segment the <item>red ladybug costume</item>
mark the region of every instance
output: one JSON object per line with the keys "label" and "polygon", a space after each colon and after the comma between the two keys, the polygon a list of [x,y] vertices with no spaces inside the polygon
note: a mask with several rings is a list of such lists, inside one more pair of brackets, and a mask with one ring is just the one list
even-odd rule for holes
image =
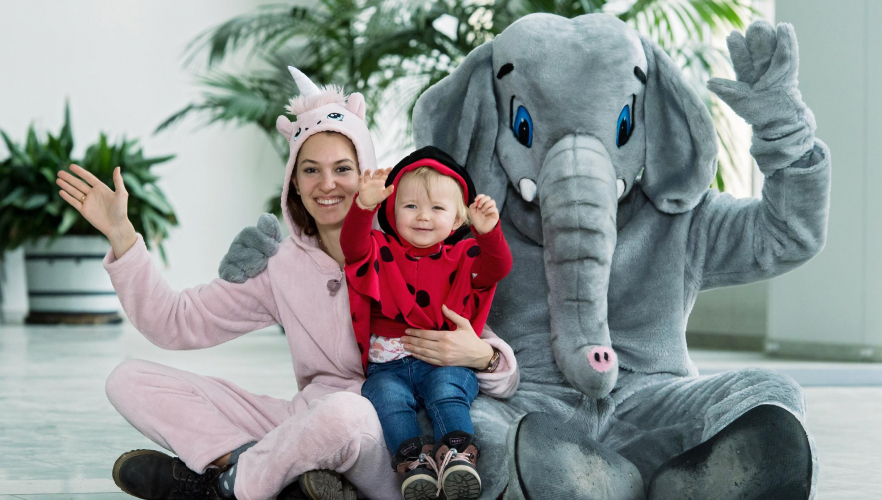
{"label": "red ladybug costume", "polygon": [[[485,325],[497,282],[508,274],[512,266],[511,254],[498,223],[495,228],[483,236],[474,231],[475,239],[462,239],[471,228],[464,226],[455,231],[443,242],[428,248],[416,248],[398,236],[395,226],[394,201],[402,175],[420,167],[431,167],[457,181],[462,188],[465,203],[468,207],[475,199],[475,189],[466,171],[441,150],[430,146],[416,151],[399,162],[390,173],[385,185],[395,184],[396,190],[373,211],[363,210],[354,202],[344,221],[341,233],[341,245],[346,261],[345,270],[354,330],[365,370],[367,365],[371,334],[392,338],[402,337],[406,328],[434,330],[449,330],[455,327],[442,313],[441,304],[469,320],[479,337]],[[371,228],[373,216],[377,209],[379,222],[385,233]]]}

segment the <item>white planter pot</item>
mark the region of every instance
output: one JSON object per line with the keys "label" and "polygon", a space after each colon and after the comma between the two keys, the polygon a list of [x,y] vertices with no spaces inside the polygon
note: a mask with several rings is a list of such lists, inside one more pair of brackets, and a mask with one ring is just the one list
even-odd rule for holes
{"label": "white planter pot", "polygon": [[105,323],[122,321],[118,313],[121,306],[107,273],[103,268],[102,261],[110,246],[108,241],[102,236],[63,236],[50,243],[48,239],[40,240],[34,244],[25,246],[25,255],[29,311],[27,323]]}

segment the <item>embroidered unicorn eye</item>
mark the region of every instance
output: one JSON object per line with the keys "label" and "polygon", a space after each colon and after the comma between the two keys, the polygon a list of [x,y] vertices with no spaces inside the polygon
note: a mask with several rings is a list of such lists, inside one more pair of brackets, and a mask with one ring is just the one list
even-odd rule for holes
{"label": "embroidered unicorn eye", "polygon": [[335,120],[342,121],[344,116],[343,114],[334,112],[336,113],[330,113],[327,117],[327,118]]}
{"label": "embroidered unicorn eye", "polygon": [[299,136],[301,134],[302,128],[298,128],[297,132],[292,136],[292,140],[296,140]]}
{"label": "embroidered unicorn eye", "polygon": [[632,109],[636,100],[636,95],[632,95],[632,105],[625,105],[620,114],[617,121],[617,127],[616,145],[620,148],[627,143],[633,131],[633,122]]}
{"label": "embroidered unicorn eye", "polygon": [[532,143],[533,129],[533,124],[530,114],[524,106],[519,106],[517,112],[511,125],[513,133],[519,142],[530,149]]}

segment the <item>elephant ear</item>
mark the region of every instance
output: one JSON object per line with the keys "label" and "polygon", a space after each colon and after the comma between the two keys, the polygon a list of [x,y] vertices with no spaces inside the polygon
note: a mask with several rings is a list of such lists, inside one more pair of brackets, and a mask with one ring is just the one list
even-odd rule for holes
{"label": "elephant ear", "polygon": [[646,159],[641,184],[643,190],[660,211],[673,214],[685,212],[694,208],[715,178],[717,166],[717,142],[716,131],[709,111],[697,94],[685,80],[680,70],[671,59],[656,43],[641,37],[648,65],[644,111],[646,142]]}
{"label": "elephant ear", "polygon": [[508,180],[495,155],[495,147],[498,124],[496,101],[493,81],[492,52],[492,42],[487,42],[471,52],[454,72],[425,91],[415,105],[413,116],[413,128],[416,147],[434,146],[444,151],[466,169],[478,191],[493,198],[502,210]]}

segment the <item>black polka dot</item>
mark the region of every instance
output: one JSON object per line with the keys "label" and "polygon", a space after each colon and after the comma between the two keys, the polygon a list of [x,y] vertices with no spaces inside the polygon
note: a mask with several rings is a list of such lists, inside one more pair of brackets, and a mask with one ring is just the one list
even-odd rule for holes
{"label": "black polka dot", "polygon": [[480,300],[479,299],[478,295],[474,295],[474,306],[476,310],[479,309]]}
{"label": "black polka dot", "polygon": [[408,254],[406,254],[406,258],[411,261],[416,261],[418,260],[414,257]]}
{"label": "black polka dot", "polygon": [[428,292],[424,290],[421,290],[416,293],[416,303],[421,307],[426,307],[430,305],[431,301],[430,296]]}
{"label": "black polka dot", "polygon": [[376,272],[379,272],[379,261],[377,260],[374,261],[374,266],[373,266]]}
{"label": "black polka dot", "polygon": [[454,270],[451,274],[449,278],[449,283],[452,284],[453,284],[454,281],[457,273],[458,272]]}
{"label": "black polka dot", "polygon": [[393,255],[389,247],[380,247],[380,253],[381,257],[384,262],[392,262],[394,259]]}
{"label": "black polka dot", "polygon": [[479,246],[476,245],[471,247],[467,250],[467,256],[473,258],[478,256],[481,252],[481,250]]}
{"label": "black polka dot", "polygon": [[438,253],[430,255],[430,259],[435,260],[437,260],[441,258],[441,252],[439,251]]}
{"label": "black polka dot", "polygon": [[416,292],[415,288],[413,285],[409,284],[407,284],[408,291],[409,291],[411,295],[414,295]]}
{"label": "black polka dot", "polygon": [[356,270],[356,276],[358,277],[362,277],[366,275],[369,267],[369,263],[365,263]]}
{"label": "black polka dot", "polygon": [[405,319],[403,315],[399,312],[394,319],[399,322],[405,322]]}

